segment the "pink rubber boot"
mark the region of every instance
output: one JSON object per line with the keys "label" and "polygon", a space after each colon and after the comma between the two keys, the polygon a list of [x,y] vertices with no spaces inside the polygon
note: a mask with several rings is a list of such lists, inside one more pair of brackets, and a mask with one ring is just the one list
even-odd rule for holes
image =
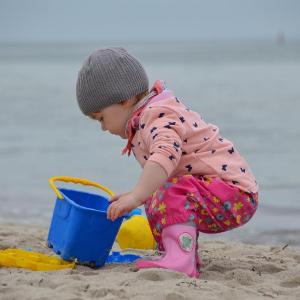
{"label": "pink rubber boot", "polygon": [[186,274],[191,277],[199,278],[199,273],[196,266],[196,242],[197,244],[196,235],[196,229],[195,227],[183,224],[177,224],[166,227],[163,231],[162,234],[162,241],[166,252],[163,258],[156,260],[141,260],[137,261],[136,265],[138,269],[147,268],[162,268],[169,269],[181,272]]}

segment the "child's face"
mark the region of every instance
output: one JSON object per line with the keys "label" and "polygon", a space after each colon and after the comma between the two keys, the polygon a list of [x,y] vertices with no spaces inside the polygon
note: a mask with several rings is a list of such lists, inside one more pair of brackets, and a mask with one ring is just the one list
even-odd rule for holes
{"label": "child's face", "polygon": [[126,101],[118,104],[114,104],[103,109],[101,111],[92,113],[89,117],[100,122],[101,123],[101,127],[103,131],[108,131],[112,134],[117,135],[124,139],[127,138],[125,133],[126,125],[128,119],[133,109],[133,105],[130,99]]}

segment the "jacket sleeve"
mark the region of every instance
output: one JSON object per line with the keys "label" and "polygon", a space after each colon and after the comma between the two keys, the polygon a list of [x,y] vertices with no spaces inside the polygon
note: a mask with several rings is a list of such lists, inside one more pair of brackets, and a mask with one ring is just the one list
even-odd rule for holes
{"label": "jacket sleeve", "polygon": [[185,129],[176,112],[167,108],[157,107],[146,108],[141,117],[139,129],[144,143],[145,144],[150,155],[147,160],[157,162],[166,172],[169,177],[176,168],[180,160],[182,153],[182,145],[185,134]]}

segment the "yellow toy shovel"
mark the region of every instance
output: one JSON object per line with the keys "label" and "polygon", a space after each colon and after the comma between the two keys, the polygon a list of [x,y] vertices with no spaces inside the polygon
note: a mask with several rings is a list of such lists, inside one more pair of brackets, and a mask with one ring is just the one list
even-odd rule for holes
{"label": "yellow toy shovel", "polygon": [[70,263],[58,258],[52,256],[48,256],[40,253],[19,249],[6,249],[4,250],[0,250],[0,267],[4,266],[5,267],[13,267],[29,269],[35,271],[47,271],[64,269],[69,268],[74,268],[76,263]]}

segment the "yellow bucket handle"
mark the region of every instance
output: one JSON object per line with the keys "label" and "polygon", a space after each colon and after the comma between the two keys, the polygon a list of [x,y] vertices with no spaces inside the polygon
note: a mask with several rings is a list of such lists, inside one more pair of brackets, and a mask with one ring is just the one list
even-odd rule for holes
{"label": "yellow bucket handle", "polygon": [[51,187],[54,191],[56,194],[58,198],[62,200],[64,198],[63,196],[55,185],[54,182],[56,181],[71,182],[76,184],[81,183],[79,184],[87,185],[99,188],[107,193],[111,196],[115,195],[114,194],[111,190],[104,186],[97,183],[91,181],[87,179],[81,178],[72,177],[66,176],[56,176],[51,178],[50,177],[49,182]]}

